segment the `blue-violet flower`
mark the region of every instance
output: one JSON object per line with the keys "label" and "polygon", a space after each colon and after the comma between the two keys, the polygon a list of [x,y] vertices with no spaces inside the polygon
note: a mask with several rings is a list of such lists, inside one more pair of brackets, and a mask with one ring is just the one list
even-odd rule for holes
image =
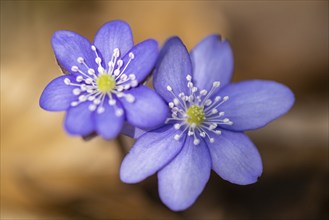
{"label": "blue-violet flower", "polygon": [[156,67],[153,81],[155,89],[168,104],[171,113],[166,122],[162,127],[147,132],[140,136],[122,163],[120,171],[121,181],[128,183],[136,183],[157,172],[160,198],[172,210],[183,210],[192,205],[203,190],[209,178],[212,169],[225,180],[237,184],[244,185],[256,182],[262,171],[262,163],[260,155],[255,145],[242,131],[260,128],[287,112],[293,106],[294,96],[290,89],[283,85],[272,81],[258,80],[253,80],[236,83],[230,83],[233,70],[233,56],[229,42],[216,35],[211,35],[202,41],[189,53],[179,38],[175,37],[168,40],[160,53]]}
{"label": "blue-violet flower", "polygon": [[164,101],[155,92],[141,84],[153,68],[158,55],[158,45],[156,41],[151,39],[146,40],[134,46],[131,29],[127,23],[118,20],[107,23],[97,32],[93,45],[85,38],[76,33],[69,31],[57,31],[52,38],[52,45],[57,59],[61,67],[69,73],[55,79],[47,85],[40,98],[40,106],[49,111],[67,111],[65,122],[65,129],[69,134],[85,136],[97,131],[103,138],[110,139],[116,137],[121,130],[125,119],[133,126],[145,129],[153,128],[164,122],[168,113]]}

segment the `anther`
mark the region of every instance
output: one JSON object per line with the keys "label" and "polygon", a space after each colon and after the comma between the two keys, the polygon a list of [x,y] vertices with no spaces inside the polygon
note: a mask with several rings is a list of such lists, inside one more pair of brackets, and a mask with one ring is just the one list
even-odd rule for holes
{"label": "anther", "polygon": [[96,51],[96,47],[93,45],[92,44],[91,49],[94,51]]}
{"label": "anther", "polygon": [[135,97],[134,96],[130,94],[126,94],[125,97],[125,98],[129,103],[133,103],[135,101]]}
{"label": "anther", "polygon": [[78,98],[80,102],[83,102],[87,100],[87,97],[84,95],[80,95],[82,96],[78,96],[80,97]]}
{"label": "anther", "polygon": [[100,62],[102,61],[100,57],[96,57],[95,60],[96,63],[98,64],[102,63]]}
{"label": "anther", "polygon": [[135,56],[134,55],[131,51],[129,54],[129,58],[132,59],[134,59]]}
{"label": "anther", "polygon": [[71,69],[73,72],[78,72],[79,68],[76,66],[72,66]]}
{"label": "anther", "polygon": [[120,52],[118,48],[115,48],[113,51],[113,56],[115,57],[119,57],[120,56]]}
{"label": "anther", "polygon": [[122,61],[121,59],[117,61],[118,68],[119,66],[120,68],[123,64],[123,59]]}
{"label": "anther", "polygon": [[92,68],[88,69],[88,74],[92,75],[96,73],[95,72],[94,69],[90,69]]}
{"label": "anther", "polygon": [[100,114],[104,112],[105,110],[106,109],[102,106],[99,106],[97,109],[97,113]]}
{"label": "anther", "polygon": [[193,142],[195,144],[193,145],[198,145],[200,142],[200,140],[196,138],[195,138]]}
{"label": "anther", "polygon": [[95,111],[96,109],[96,105],[92,104],[91,103],[88,107],[89,110],[91,111]]}
{"label": "anther", "polygon": [[80,95],[81,91],[79,88],[76,88],[72,90],[73,94],[76,95]]}
{"label": "anther", "polygon": [[116,109],[115,114],[118,118],[119,117],[123,115],[123,110],[121,109]]}
{"label": "anther", "polygon": [[205,96],[207,93],[207,91],[203,89],[203,90],[200,91],[200,95]]}
{"label": "anther", "polygon": [[96,98],[95,98],[93,102],[96,106],[97,105],[100,104],[101,100]]}
{"label": "anther", "polygon": [[79,76],[76,77],[76,81],[78,82],[82,82],[83,81],[83,77],[79,75]]}
{"label": "anther", "polygon": [[182,137],[180,135],[176,134],[174,137],[175,140],[178,140]]}
{"label": "anther", "polygon": [[80,103],[76,101],[72,101],[74,102],[71,102],[71,106],[74,107],[78,105]]}
{"label": "anther", "polygon": [[109,101],[109,105],[114,106],[116,104],[116,100],[114,99],[110,99]]}
{"label": "anther", "polygon": [[64,82],[66,85],[70,85],[71,82],[69,78],[65,78],[64,81]]}
{"label": "anther", "polygon": [[213,87],[218,88],[220,86],[220,82],[219,81],[215,81],[214,83],[213,81]]}
{"label": "anther", "polygon": [[180,129],[180,124],[178,123],[177,122],[174,126],[174,127],[176,130]]}
{"label": "anther", "polygon": [[77,62],[81,64],[82,62],[83,64],[84,60],[82,57],[78,57],[77,60]]}

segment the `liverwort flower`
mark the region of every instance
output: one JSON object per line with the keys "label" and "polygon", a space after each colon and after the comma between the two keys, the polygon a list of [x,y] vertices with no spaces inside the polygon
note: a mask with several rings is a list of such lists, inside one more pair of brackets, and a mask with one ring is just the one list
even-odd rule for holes
{"label": "liverwort flower", "polygon": [[165,102],[153,91],[141,84],[153,68],[158,55],[158,46],[156,41],[151,39],[142,42],[134,46],[131,30],[128,24],[122,21],[113,21],[106,24],[97,32],[93,45],[85,38],[71,31],[59,31],[54,34],[52,40],[52,45],[57,59],[62,68],[70,73],[59,77],[50,82],[43,92],[40,99],[40,106],[49,111],[67,111],[65,122],[65,129],[69,134],[85,136],[95,132],[107,139],[116,137],[121,130],[125,119],[132,125],[144,129],[153,128],[165,121],[167,113]]}
{"label": "liverwort flower", "polygon": [[293,106],[294,96],[290,89],[283,85],[272,81],[258,80],[253,80],[236,83],[230,83],[233,70],[233,57],[231,48],[228,42],[215,35],[206,38],[197,45],[189,54],[180,39],[175,37],[167,41],[160,53],[154,76],[154,88],[167,103],[171,113],[162,127],[147,132],[140,136],[122,163],[120,173],[121,181],[128,183],[136,183],[157,172],[160,198],[172,210],[183,210],[192,205],[203,190],[209,178],[212,169],[225,180],[236,184],[243,185],[255,183],[262,172],[262,163],[260,155],[255,145],[242,131],[260,128],[287,112]]}

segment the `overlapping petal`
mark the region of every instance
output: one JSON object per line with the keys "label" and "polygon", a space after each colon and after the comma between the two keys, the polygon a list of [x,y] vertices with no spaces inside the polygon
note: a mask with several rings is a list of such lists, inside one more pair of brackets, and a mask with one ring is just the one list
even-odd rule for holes
{"label": "overlapping petal", "polygon": [[136,99],[133,103],[128,102],[124,97],[120,99],[120,101],[124,107],[127,119],[130,124],[139,128],[144,129],[150,129],[163,124],[168,114],[169,110],[168,106],[165,103],[160,96],[150,89],[144,86],[140,86],[125,92],[131,95]]}
{"label": "overlapping petal", "polygon": [[191,58],[193,66],[193,78],[197,87],[203,89],[210,90],[214,81],[220,81],[222,86],[226,85],[230,82],[233,72],[234,62],[232,50],[228,41],[226,40],[222,40],[219,35],[210,35],[199,43],[191,52]]}
{"label": "overlapping petal", "polygon": [[192,205],[203,190],[210,176],[211,166],[211,158],[205,142],[201,141],[199,145],[195,146],[193,143],[193,138],[187,138],[181,151],[169,164],[159,171],[158,176],[159,192],[161,200],[171,209],[175,211],[183,210]]}
{"label": "overlapping petal", "polygon": [[125,135],[131,138],[137,139],[138,138],[142,135],[148,131],[146,130],[140,129],[134,126],[133,126],[127,122],[124,122],[121,130],[120,133],[121,134]]}
{"label": "overlapping petal", "polygon": [[88,109],[88,106],[91,104],[87,102],[84,102],[75,107],[72,107],[68,109],[65,119],[65,123],[64,123],[66,131],[70,134],[75,135],[87,136],[88,135],[93,132],[95,128],[92,116],[93,112]]}
{"label": "overlapping petal", "polygon": [[122,58],[133,46],[133,38],[131,30],[129,24],[123,21],[116,20],[107,23],[102,26],[95,36],[94,42],[96,46],[103,56],[106,66],[111,59],[113,52],[115,48],[119,48]]}
{"label": "overlapping petal", "polygon": [[[117,116],[115,113],[115,109],[117,109],[113,106],[108,105],[107,102],[108,98],[105,99],[105,103],[103,106],[105,110],[104,112],[100,114],[96,112],[93,115],[95,124],[95,128],[98,134],[104,138],[107,139],[111,139],[116,137],[120,132],[123,124],[124,118],[124,114],[121,116]],[[117,104],[117,108],[121,108],[122,109],[121,105],[118,101]]]}
{"label": "overlapping petal", "polygon": [[289,88],[279,83],[273,81],[257,80],[253,80],[249,81],[245,81],[228,85],[216,94],[222,96],[229,96],[229,100],[220,106],[219,110],[225,112],[225,117],[229,118],[234,123],[231,126],[223,125],[224,128],[231,130],[240,131],[259,128],[266,125],[268,123],[289,111],[294,102],[294,96]]}
{"label": "overlapping petal", "polygon": [[243,185],[250,184],[256,182],[258,178],[262,173],[262,163],[260,155],[257,149],[250,139],[244,134],[239,132],[232,132],[224,130],[222,131],[222,135],[214,136],[216,142],[212,143],[208,143],[208,147],[211,155],[212,163],[212,169],[220,176],[224,179],[232,183]]}
{"label": "overlapping petal", "polygon": [[167,86],[170,85],[176,95],[182,92],[188,95],[188,89],[186,83],[186,77],[188,74],[192,75],[192,66],[191,62],[190,57],[186,48],[178,37],[172,37],[166,42],[161,51],[157,62],[153,80],[154,88],[167,102],[171,102],[173,99],[173,97],[167,89]]}
{"label": "overlapping petal", "polygon": [[75,80],[73,76],[69,75],[65,76],[61,76],[51,81],[44,90],[40,98],[39,103],[42,108],[48,111],[63,111],[69,108],[72,101],[76,100],[78,98],[73,94],[72,89],[73,91],[74,87],[66,85],[64,82],[64,79],[67,78],[73,81]]}
{"label": "overlapping petal", "polygon": [[150,39],[148,39],[136,45],[123,57],[124,64],[125,66],[130,58],[129,52],[134,54],[134,59],[132,60],[131,61],[127,67],[124,72],[126,75],[133,74],[135,75],[138,82],[142,82],[145,78],[151,71],[153,68],[155,63],[158,56],[158,45],[157,41]]}
{"label": "overlapping petal", "polygon": [[165,165],[180,152],[185,140],[185,135],[178,141],[174,140],[174,136],[177,131],[170,126],[164,126],[164,127],[148,132],[141,136],[134,145],[130,151],[126,156],[122,162],[120,170],[120,177],[123,182],[130,183],[136,183],[155,173]]}
{"label": "overlapping petal", "polygon": [[91,48],[91,43],[84,37],[76,33],[69,31],[58,31],[54,33],[52,40],[52,44],[54,52],[58,61],[64,69],[74,74],[77,74],[71,70],[72,66],[78,66],[83,72],[87,73],[88,69],[83,65],[77,62],[78,57],[82,57],[87,65],[97,71],[98,66],[95,61],[96,56],[94,52]]}

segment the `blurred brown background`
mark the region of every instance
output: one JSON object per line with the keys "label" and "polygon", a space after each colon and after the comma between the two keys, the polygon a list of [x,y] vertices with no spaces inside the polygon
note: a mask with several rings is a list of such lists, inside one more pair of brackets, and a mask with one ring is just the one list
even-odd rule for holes
{"label": "blurred brown background", "polygon": [[[190,1],[1,1],[1,219],[192,219],[328,219],[328,24],[328,1]],[[213,174],[203,193],[194,205],[186,211],[178,213],[171,212],[160,202],[157,192],[156,176],[136,185],[122,184],[117,176],[122,155],[116,140],[107,142],[98,137],[86,142],[79,138],[66,135],[62,127],[64,113],[50,113],[39,108],[38,99],[46,84],[61,73],[56,64],[50,42],[53,32],[63,29],[75,31],[91,39],[102,24],[112,19],[123,19],[131,25],[136,43],[151,37],[159,40],[161,45],[171,35],[179,35],[190,49],[208,34],[219,33],[231,41],[235,56],[235,70],[234,81],[258,78],[278,81],[291,87],[296,96],[295,106],[288,114],[259,131],[248,132],[263,156],[264,172],[258,183],[248,186],[239,186],[228,183]],[[120,138],[128,150],[131,142],[128,138]]]}

